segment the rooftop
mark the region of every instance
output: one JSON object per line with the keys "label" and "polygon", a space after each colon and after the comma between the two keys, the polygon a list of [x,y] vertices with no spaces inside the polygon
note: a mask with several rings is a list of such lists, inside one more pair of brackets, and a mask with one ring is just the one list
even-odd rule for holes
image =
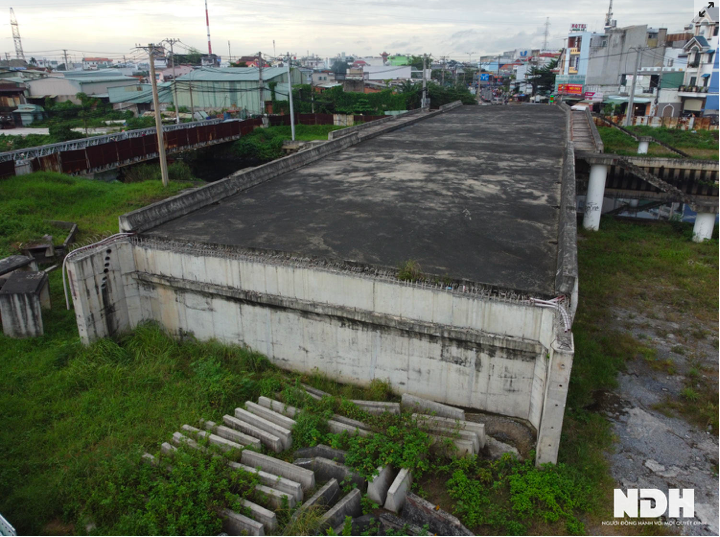
{"label": "rooftop", "polygon": [[392,267],[410,259],[417,261],[424,272],[543,295],[553,295],[557,261],[558,216],[565,116],[557,107],[527,105],[500,107],[465,106],[363,142],[304,167],[291,171],[243,192],[152,229],[146,234],[178,240],[229,245]]}
{"label": "rooftop", "polygon": [[[210,67],[195,69],[186,75],[180,76],[176,79],[183,81],[187,80],[198,81],[218,81],[222,82],[243,81],[259,81],[259,71],[257,67],[237,68],[214,68]],[[288,68],[282,67],[263,68],[263,80],[269,80],[286,74]]]}

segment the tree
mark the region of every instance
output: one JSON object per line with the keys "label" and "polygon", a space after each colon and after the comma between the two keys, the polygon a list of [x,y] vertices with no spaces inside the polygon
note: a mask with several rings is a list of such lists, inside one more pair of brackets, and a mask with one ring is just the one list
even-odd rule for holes
{"label": "tree", "polygon": [[31,57],[29,61],[29,64],[32,65],[37,65],[36,59],[33,57]]}
{"label": "tree", "polygon": [[408,63],[410,66],[422,71],[423,67],[423,60],[425,60],[428,68],[432,63],[432,56],[428,54],[427,58],[421,55],[417,56],[413,55],[409,57]]}
{"label": "tree", "polygon": [[233,67],[239,67],[237,68],[244,67],[248,67],[247,63],[246,62],[236,61],[238,62],[231,63],[230,66]]}
{"label": "tree", "polygon": [[533,95],[538,94],[538,92],[548,93],[554,90],[556,74],[551,71],[557,67],[558,63],[558,59],[554,59],[546,65],[540,68],[532,67],[529,74],[528,78],[531,83],[533,91]]}
{"label": "tree", "polygon": [[347,62],[341,59],[342,58],[338,58],[333,61],[333,63],[331,67],[331,71],[337,75],[340,74],[345,74],[347,71]]}

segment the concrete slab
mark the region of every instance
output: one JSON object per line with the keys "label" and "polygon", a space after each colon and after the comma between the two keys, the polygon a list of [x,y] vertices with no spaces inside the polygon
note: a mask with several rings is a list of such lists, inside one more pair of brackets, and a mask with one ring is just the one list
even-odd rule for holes
{"label": "concrete slab", "polygon": [[328,429],[331,433],[336,434],[341,434],[346,431],[350,436],[358,435],[364,437],[366,437],[372,434],[371,432],[360,428],[333,420],[328,420]]}
{"label": "concrete slab", "polygon": [[248,435],[255,437],[261,441],[262,445],[275,452],[280,452],[284,450],[283,442],[280,438],[244,421],[228,415],[224,415],[223,418],[224,423],[231,428],[238,430]]}
{"label": "concrete slab", "polygon": [[302,501],[304,496],[302,487],[299,483],[277,475],[243,464],[229,461],[228,465],[233,468],[255,474],[256,473],[261,484],[275,489],[288,494],[294,497],[297,502]]}
{"label": "concrete slab", "polygon": [[357,400],[351,400],[363,410],[371,414],[380,415],[386,412],[395,415],[400,414],[401,408],[400,403]]}
{"label": "concrete slab", "polygon": [[364,491],[366,484],[366,480],[359,474],[341,463],[322,457],[315,457],[311,459],[300,459],[304,461],[311,461],[308,466],[302,465],[308,467],[315,473],[316,481],[321,482],[329,481],[331,479],[336,479],[343,487],[347,480],[356,485],[359,490]]}
{"label": "concrete slab", "polygon": [[309,470],[303,469],[292,464],[266,455],[248,450],[244,450],[242,456],[241,463],[253,467],[258,467],[266,472],[281,476],[301,484],[304,490],[312,489],[315,485],[315,477],[313,472]]}
{"label": "concrete slab", "polygon": [[314,398],[318,400],[326,396],[331,396],[328,393],[318,389],[310,386],[306,384],[301,384],[305,391]]}
{"label": "concrete slab", "polygon": [[474,441],[466,439],[428,432],[429,435],[432,440],[432,448],[436,451],[444,453],[448,456],[469,456],[477,453],[476,448],[477,444],[477,440]]}
{"label": "concrete slab", "polygon": [[244,500],[240,503],[246,508],[250,510],[250,517],[263,525],[266,532],[271,532],[277,528],[277,518],[275,513],[261,506],[247,500]]}
{"label": "concrete slab", "polygon": [[323,529],[327,527],[335,527],[344,521],[346,516],[356,517],[362,514],[361,502],[362,494],[359,489],[354,489],[338,501],[328,512],[324,514],[320,521],[320,528]]}
{"label": "concrete slab", "polygon": [[244,515],[239,514],[227,509],[222,509],[219,514],[223,522],[223,531],[230,536],[240,536],[244,535],[263,536],[265,535],[263,524]]}
{"label": "concrete slab", "polygon": [[401,510],[404,504],[407,493],[409,492],[412,481],[412,475],[408,469],[401,469],[393,481],[392,484],[388,490],[384,507],[387,510],[397,513]]}
{"label": "concrete slab", "polygon": [[161,453],[166,454],[171,454],[176,451],[178,451],[176,447],[164,441],[161,445]]}
{"label": "concrete slab", "polygon": [[296,421],[280,413],[273,410],[249,401],[246,404],[246,410],[289,431],[293,429],[296,424]]}
{"label": "concrete slab", "polygon": [[557,262],[558,211],[565,117],[563,111],[551,106],[519,106],[497,107],[465,106],[360,143],[152,229],[148,234],[186,241],[232,245],[393,267],[413,258],[425,272],[527,292],[553,296]]}
{"label": "concrete slab", "polygon": [[212,432],[216,435],[244,446],[249,446],[260,450],[262,445],[260,440],[254,437],[237,431],[228,427],[222,425],[218,425],[211,421],[206,421],[200,424],[207,430]]}
{"label": "concrete slab", "polygon": [[281,439],[283,445],[283,449],[290,449],[292,445],[292,436],[291,431],[244,409],[240,408],[235,408],[235,418],[243,421],[257,428]]}
{"label": "concrete slab", "polygon": [[293,514],[292,519],[296,519],[301,513],[311,508],[325,506],[334,504],[340,493],[340,488],[336,479],[331,479],[322,487],[309,499]]}
{"label": "concrete slab", "polygon": [[457,442],[460,441],[464,445],[469,445],[472,449],[471,454],[477,454],[480,449],[480,445],[478,437],[474,432],[456,429],[452,429],[439,426],[433,422],[424,422],[423,425],[420,425],[421,429],[430,433],[436,436],[443,436],[452,439]]}
{"label": "concrete slab", "polygon": [[476,434],[479,442],[479,448],[482,449],[485,445],[486,440],[485,427],[483,423],[452,419],[439,416],[433,416],[414,413],[412,418],[417,420],[419,425],[426,422],[431,422],[436,426],[443,427],[452,430],[461,430],[470,431]]}
{"label": "concrete slab", "polygon": [[367,490],[367,496],[377,505],[382,506],[385,504],[387,493],[395,478],[398,472],[388,465],[388,466],[377,468],[377,474],[372,480],[368,481]]}
{"label": "concrete slab", "polygon": [[259,405],[284,415],[290,418],[294,418],[299,411],[294,407],[278,401],[262,396],[258,400]]}
{"label": "concrete slab", "polygon": [[294,452],[294,456],[296,459],[303,458],[309,458],[322,457],[344,464],[345,462],[346,451],[332,448],[323,444],[319,444],[309,448],[302,448]]}
{"label": "concrete slab", "polygon": [[415,412],[434,415],[454,419],[465,420],[465,414],[463,410],[458,408],[447,405],[419,397],[406,393],[402,394],[402,400],[401,404],[403,409],[411,410]]}
{"label": "concrete slab", "polygon": [[265,485],[256,485],[255,489],[259,495],[258,497],[274,509],[282,509],[293,508],[296,503],[294,496]]}
{"label": "concrete slab", "polygon": [[441,509],[437,506],[410,492],[406,497],[405,503],[402,514],[402,518],[413,524],[420,526],[427,524],[431,534],[449,536],[470,536],[474,534],[467,528],[454,516]]}
{"label": "concrete slab", "polygon": [[226,453],[233,450],[241,451],[244,447],[237,443],[209,432],[200,430],[186,424],[181,429],[185,432],[195,435],[200,438],[206,438],[209,444],[216,446]]}
{"label": "concrete slab", "polygon": [[370,432],[370,428],[367,424],[357,420],[336,414],[333,416],[333,420],[355,428],[362,429],[365,431]]}

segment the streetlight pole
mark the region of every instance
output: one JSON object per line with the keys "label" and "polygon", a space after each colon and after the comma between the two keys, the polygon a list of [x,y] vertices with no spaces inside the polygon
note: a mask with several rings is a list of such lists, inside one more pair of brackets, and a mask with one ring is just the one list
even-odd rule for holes
{"label": "streetlight pole", "polygon": [[288,52],[287,61],[288,90],[289,104],[290,108],[291,134],[292,140],[295,141],[295,130],[294,113],[292,92],[292,88],[290,62],[290,56]]}
{"label": "streetlight pole", "polygon": [[634,99],[639,67],[641,62],[642,52],[643,48],[637,46],[636,51],[637,53],[635,67],[633,74],[633,80],[629,97],[628,105],[628,109],[626,112],[626,118],[625,125],[626,127],[631,126],[632,122],[632,118],[634,110]]}
{"label": "streetlight pole", "polygon": [[161,174],[163,186],[167,187],[169,183],[167,164],[164,142],[162,122],[159,99],[155,74],[154,58],[155,50],[155,45],[151,43],[148,48],[149,52],[150,73],[153,97],[153,102],[155,110],[155,119],[158,151],[159,161],[160,159]]}

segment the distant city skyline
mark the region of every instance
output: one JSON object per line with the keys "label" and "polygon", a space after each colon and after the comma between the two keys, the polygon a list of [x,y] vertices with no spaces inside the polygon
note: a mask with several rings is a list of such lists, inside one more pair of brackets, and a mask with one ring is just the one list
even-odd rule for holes
{"label": "distant city skyline", "polygon": [[[253,54],[260,50],[267,56],[273,56],[273,39],[278,56],[288,51],[297,55],[316,54],[321,57],[333,57],[340,53],[375,56],[384,51],[391,53],[431,53],[435,59],[443,56],[462,61],[514,49],[541,48],[544,38],[546,17],[550,18],[548,49],[560,49],[572,23],[586,24],[589,31],[602,31],[608,3],[579,0],[570,4],[556,0],[541,3],[529,0],[517,0],[511,3],[459,0],[450,3],[436,0],[400,0],[352,2],[348,0],[310,0],[301,4],[287,0],[233,2],[229,0],[208,0],[213,53],[227,58],[229,40],[233,57]],[[181,39],[183,44],[207,53],[204,0],[180,0],[172,3],[129,0],[70,0],[66,2],[29,0],[23,3],[2,1],[5,17],[1,23],[3,40],[2,56],[15,57],[9,18],[9,8],[13,7],[17,17],[26,57],[60,59],[64,48],[77,62],[84,56],[105,56],[121,62],[123,54],[131,61],[143,60],[145,54],[133,47],[172,37]],[[613,17],[622,26],[645,24],[655,28],[665,27],[671,32],[681,30],[695,14],[693,2],[614,0]],[[179,52],[184,52],[182,43],[175,48]]]}

